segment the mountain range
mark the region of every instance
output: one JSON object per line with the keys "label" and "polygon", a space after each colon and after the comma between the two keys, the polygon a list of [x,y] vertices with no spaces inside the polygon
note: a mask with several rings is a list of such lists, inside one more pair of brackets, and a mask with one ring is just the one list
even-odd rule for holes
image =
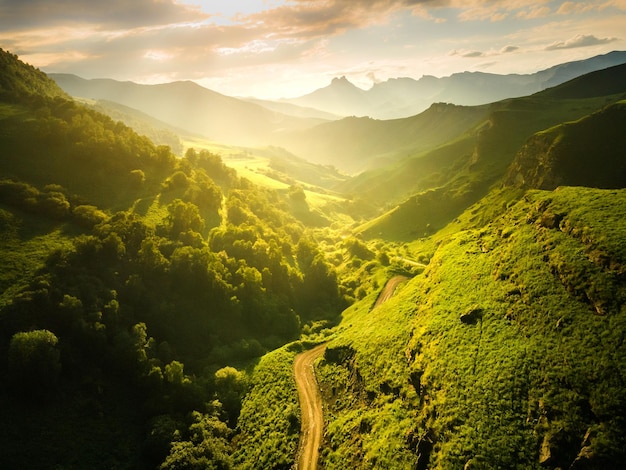
{"label": "mountain range", "polygon": [[477,105],[489,103],[508,98],[528,95],[560,84],[576,77],[590,72],[626,62],[626,51],[615,51],[610,53],[593,57],[589,59],[565,63],[530,74],[510,74],[504,75],[479,72],[463,72],[440,78],[426,75],[417,80],[412,78],[394,78],[375,84],[367,91],[355,86],[344,77],[333,79],[330,85],[300,97],[284,100],[289,103],[316,108],[342,116],[367,116],[378,119],[391,119],[411,116],[426,110],[432,103],[445,102],[460,105]]}
{"label": "mountain range", "polygon": [[[523,75],[499,75],[474,72],[464,72],[441,78],[426,76],[420,79],[400,78],[377,84],[367,91],[355,87],[345,77],[337,78],[327,87],[293,100],[277,102],[228,97],[190,82],[178,82],[156,85],[144,85],[107,79],[88,80],[69,74],[49,74],[64,91],[73,96],[119,103],[166,123],[165,132],[172,126],[186,133],[229,144],[252,146],[274,145],[283,147],[297,156],[353,174],[380,166],[420,152],[449,140],[470,125],[479,123],[487,109],[476,105],[534,93],[592,71],[626,62],[626,52],[614,52],[584,60],[562,64],[533,74]],[[365,116],[397,117],[383,120]],[[351,116],[340,120],[337,115]],[[443,101],[455,106],[438,104]],[[394,112],[379,112],[384,108]]]}
{"label": "mountain range", "polygon": [[235,143],[243,145],[259,145],[266,144],[268,138],[279,133],[307,128],[322,121],[318,118],[300,118],[274,111],[262,106],[215,92],[190,81],[184,81],[153,85],[144,85],[131,82],[122,82],[110,79],[97,79],[87,80],[71,74],[50,74],[51,78],[57,82],[62,89],[72,96],[98,100],[105,100],[118,103],[140,111],[191,134],[196,134],[225,143]]}

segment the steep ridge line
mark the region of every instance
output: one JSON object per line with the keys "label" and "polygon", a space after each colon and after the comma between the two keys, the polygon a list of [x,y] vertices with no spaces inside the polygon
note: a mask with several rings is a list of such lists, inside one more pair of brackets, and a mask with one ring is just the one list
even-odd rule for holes
{"label": "steep ridge line", "polygon": [[322,399],[315,375],[314,362],[324,353],[326,345],[322,344],[297,356],[294,362],[294,373],[297,386],[302,416],[301,423],[301,435],[296,468],[300,470],[312,470],[317,469],[317,465],[323,429],[323,418]]}

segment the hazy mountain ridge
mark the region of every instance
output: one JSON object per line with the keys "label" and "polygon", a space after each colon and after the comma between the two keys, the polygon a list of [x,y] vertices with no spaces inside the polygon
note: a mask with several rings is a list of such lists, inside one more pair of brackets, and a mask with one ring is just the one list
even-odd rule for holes
{"label": "hazy mountain ridge", "polygon": [[313,161],[324,164],[331,164],[342,170],[355,174],[367,169],[392,164],[398,160],[412,154],[425,151],[448,142],[485,119],[488,111],[487,107],[470,107],[458,106],[441,103],[436,103],[418,115],[403,119],[387,120],[377,120],[365,117],[350,117],[322,124],[309,129],[286,134],[277,141],[293,153]]}
{"label": "hazy mountain ridge", "polygon": [[300,106],[290,103],[252,98],[240,98],[244,101],[259,105],[273,111],[292,116],[302,118],[308,118],[329,121],[341,119],[343,117],[341,116],[313,108]]}
{"label": "hazy mountain ridge", "polygon": [[291,103],[318,108],[335,114],[347,116],[353,115],[370,117],[380,119],[389,119],[405,117],[420,113],[436,102],[447,102],[459,105],[477,105],[490,103],[507,98],[525,96],[562,83],[590,72],[626,62],[626,52],[616,51],[610,53],[583,60],[562,64],[531,74],[515,74],[503,75],[480,72],[462,72],[439,78],[431,76],[424,76],[419,79],[405,78],[394,78],[375,84],[368,90],[361,89],[350,83],[345,77],[333,79],[330,85],[303,96],[284,100]]}
{"label": "hazy mountain ridge", "polygon": [[139,110],[173,126],[221,142],[245,145],[262,145],[267,143],[268,136],[290,130],[306,128],[320,122],[320,119],[308,119],[292,117],[281,113],[271,111],[258,105],[220,94],[189,81],[152,85],[143,85],[130,82],[121,82],[109,79],[99,79],[87,80],[70,74],[49,74],[69,95],[86,98],[109,100]]}

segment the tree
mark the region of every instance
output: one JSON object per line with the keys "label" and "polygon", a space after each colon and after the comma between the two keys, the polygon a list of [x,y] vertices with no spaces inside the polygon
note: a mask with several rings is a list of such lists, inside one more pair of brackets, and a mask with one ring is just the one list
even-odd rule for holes
{"label": "tree", "polygon": [[302,186],[298,184],[294,184],[296,185],[291,185],[288,192],[289,196],[292,201],[302,203],[306,201],[306,195]]}
{"label": "tree", "polygon": [[226,425],[213,416],[207,415],[194,411],[192,415],[193,422],[188,429],[189,440],[173,442],[168,456],[159,468],[163,470],[225,470],[233,467],[231,455],[232,450],[228,442],[231,432]]}
{"label": "tree", "polygon": [[17,393],[32,397],[43,396],[56,388],[61,370],[60,353],[58,347],[58,339],[55,334],[47,330],[35,330],[27,332],[21,332],[14,334],[10,342],[8,354],[8,374],[9,382]]}
{"label": "tree", "polygon": [[215,385],[218,398],[224,407],[230,422],[235,424],[241,409],[241,401],[246,389],[246,379],[245,374],[239,371],[233,367],[227,366],[215,372]]}
{"label": "tree", "polygon": [[166,221],[171,237],[176,238],[183,232],[191,231],[200,232],[204,229],[204,222],[199,212],[198,208],[195,204],[185,202],[180,199],[175,199],[167,208],[169,214]]}

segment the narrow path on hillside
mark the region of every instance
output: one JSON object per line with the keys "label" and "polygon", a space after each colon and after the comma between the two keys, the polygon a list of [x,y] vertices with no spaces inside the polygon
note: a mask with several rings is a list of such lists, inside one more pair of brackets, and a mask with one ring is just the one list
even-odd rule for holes
{"label": "narrow path on hillside", "polygon": [[[296,470],[316,470],[319,456],[319,450],[322,440],[324,422],[322,400],[315,373],[314,362],[324,354],[327,345],[323,344],[297,355],[294,362],[294,374],[298,392],[301,411],[301,431]],[[403,276],[395,276],[387,282],[376,302],[375,307],[383,303],[393,296],[399,284],[409,278]]]}
{"label": "narrow path on hillside", "polygon": [[297,470],[317,470],[318,455],[323,433],[323,413],[321,396],[315,375],[314,363],[324,352],[326,345],[322,344],[297,356],[294,362],[294,373],[298,391],[302,417],[301,422],[301,433],[297,466]]}
{"label": "narrow path on hillside", "polygon": [[375,303],[373,308],[377,307],[391,298],[399,284],[403,282],[409,278],[405,276],[398,275],[388,280],[385,286],[378,297]]}

